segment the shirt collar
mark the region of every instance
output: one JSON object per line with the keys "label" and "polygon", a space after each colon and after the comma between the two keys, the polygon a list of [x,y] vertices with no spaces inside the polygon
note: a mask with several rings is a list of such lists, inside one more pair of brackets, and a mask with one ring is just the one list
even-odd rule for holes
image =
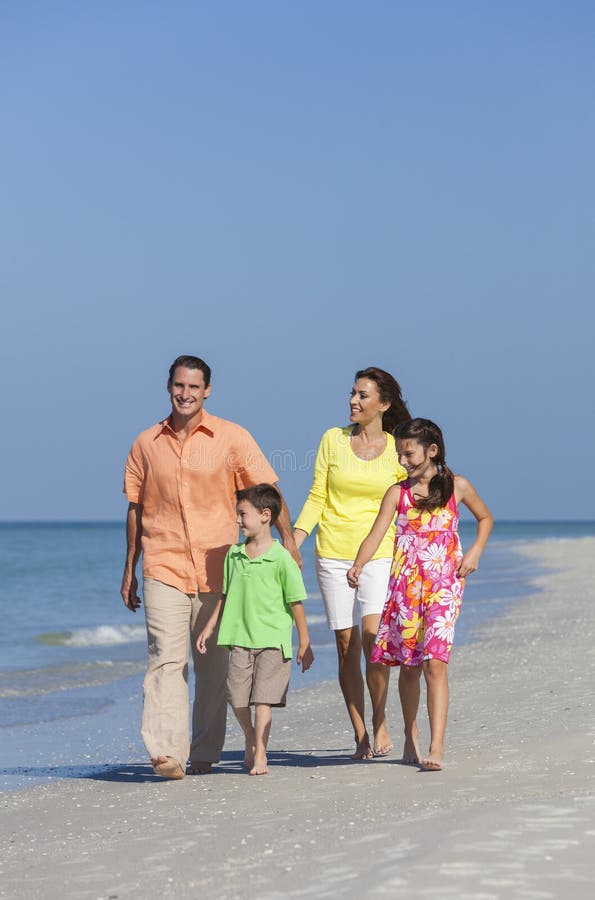
{"label": "shirt collar", "polygon": [[[201,421],[192,432],[193,434],[198,431],[203,431],[212,437],[215,433],[216,427],[217,417],[213,416],[203,407]],[[176,434],[171,427],[171,414],[159,423],[159,428],[156,434],[156,437],[164,433]]]}
{"label": "shirt collar", "polygon": [[247,543],[243,542],[236,547],[239,555],[245,558],[250,562],[258,562],[263,560],[274,561],[278,556],[280,544],[278,540],[274,538],[271,546],[262,554],[255,559],[250,558],[247,553],[245,548]]}

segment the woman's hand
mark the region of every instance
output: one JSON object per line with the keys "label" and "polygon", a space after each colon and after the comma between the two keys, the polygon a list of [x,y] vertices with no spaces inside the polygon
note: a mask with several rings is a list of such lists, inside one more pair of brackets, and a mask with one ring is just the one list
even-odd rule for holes
{"label": "woman's hand", "polygon": [[362,566],[354,564],[348,572],[346,576],[348,583],[351,588],[357,588],[359,583],[359,576],[361,572]]}

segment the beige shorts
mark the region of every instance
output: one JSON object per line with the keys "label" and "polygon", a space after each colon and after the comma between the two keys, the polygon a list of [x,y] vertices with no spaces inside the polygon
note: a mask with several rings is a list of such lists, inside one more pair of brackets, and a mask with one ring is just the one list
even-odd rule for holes
{"label": "beige shorts", "polygon": [[275,648],[254,649],[232,646],[227,680],[228,698],[233,707],[245,707],[260,703],[277,707],[284,707],[290,678],[291,660],[284,658],[281,649]]}

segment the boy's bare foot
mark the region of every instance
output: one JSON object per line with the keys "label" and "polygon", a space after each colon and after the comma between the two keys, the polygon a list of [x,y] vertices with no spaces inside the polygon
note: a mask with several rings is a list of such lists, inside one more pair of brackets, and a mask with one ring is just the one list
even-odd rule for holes
{"label": "boy's bare foot", "polygon": [[178,760],[172,757],[161,755],[151,759],[151,763],[154,773],[161,777],[172,780],[179,780],[185,777],[185,772]]}
{"label": "boy's bare foot", "polygon": [[354,760],[368,760],[374,758],[374,753],[370,745],[369,738],[367,734],[361,741],[357,743],[355,753],[350,757]]}
{"label": "boy's bare foot", "polygon": [[201,775],[210,774],[212,770],[212,763],[207,761],[190,762],[189,775]]}
{"label": "boy's bare foot", "polygon": [[255,753],[254,758],[254,762],[252,767],[249,773],[251,776],[260,775],[264,775],[268,774],[268,762],[266,754],[261,754]]}
{"label": "boy's bare foot", "polygon": [[417,734],[413,735],[406,735],[403,750],[401,762],[408,765],[419,765],[421,760],[417,740]]}
{"label": "boy's bare foot", "polygon": [[374,756],[379,757],[386,756],[393,750],[394,746],[392,741],[389,735],[385,724],[382,724],[375,733],[374,738],[374,747],[373,752]]}

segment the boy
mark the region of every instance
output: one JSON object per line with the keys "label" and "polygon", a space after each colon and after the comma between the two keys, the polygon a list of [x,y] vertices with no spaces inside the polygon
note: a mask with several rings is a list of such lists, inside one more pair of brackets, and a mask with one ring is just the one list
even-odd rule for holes
{"label": "boy", "polygon": [[[271,484],[259,484],[236,492],[237,521],[246,542],[230,547],[225,559],[223,592],[207,624],[197,639],[197,650],[206,653],[206,642],[216,629],[220,612],[223,608],[217,643],[231,648],[228,681],[228,694],[235,715],[245,735],[245,765],[251,775],[263,775],[268,773],[266,751],[271,723],[273,706],[285,706],[292,655],[292,625],[295,620],[299,641],[296,660],[305,672],[315,659],[310,645],[305,613],[302,601],[307,596],[299,567],[280,543],[272,538],[271,530],[281,510],[281,497]],[[253,724],[250,704],[256,707]]]}

